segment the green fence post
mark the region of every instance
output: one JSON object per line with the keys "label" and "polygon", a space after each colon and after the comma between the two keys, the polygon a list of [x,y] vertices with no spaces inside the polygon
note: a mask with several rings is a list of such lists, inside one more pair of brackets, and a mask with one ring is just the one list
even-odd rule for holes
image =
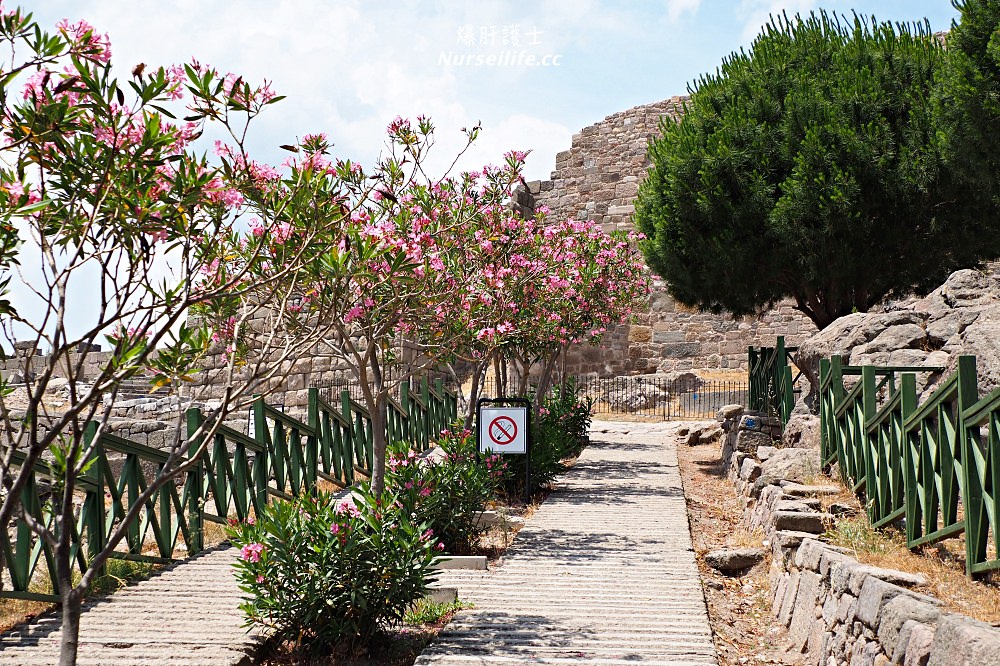
{"label": "green fence post", "polygon": [[413,434],[412,430],[414,421],[412,417],[412,407],[409,381],[404,381],[400,383],[399,395],[400,393],[400,405],[403,413],[402,426],[401,430],[404,438],[409,442],[413,442]]}
{"label": "green fence post", "polygon": [[876,523],[879,517],[875,515],[877,508],[877,491],[878,485],[876,477],[878,472],[875,465],[881,462],[876,460],[867,427],[868,422],[874,417],[877,411],[876,376],[874,366],[867,365],[862,367],[862,380],[863,384],[862,393],[862,413],[863,417],[857,431],[858,439],[855,443],[855,448],[861,446],[863,455],[866,503],[868,507],[869,518]]}
{"label": "green fence post", "polygon": [[780,396],[782,426],[787,425],[794,407],[794,393],[792,381],[792,368],[786,364],[781,366],[782,380],[780,384],[781,390],[779,394]]}
{"label": "green fence post", "polygon": [[903,449],[905,509],[905,522],[906,536],[908,545],[920,535],[917,526],[919,522],[920,508],[918,486],[916,475],[918,461],[914,458],[909,433],[905,426],[907,421],[917,408],[916,377],[915,373],[905,373],[900,377],[901,405],[901,412],[903,427],[901,433],[901,445]]}
{"label": "green fence post", "polygon": [[828,408],[829,390],[828,384],[830,371],[830,360],[823,357],[820,361],[819,376],[819,405],[820,413],[821,463],[824,467],[824,471],[828,471],[832,451],[831,447],[830,420],[832,413]]}
{"label": "green fence post", "polygon": [[420,450],[427,450],[430,438],[433,409],[431,401],[429,380],[425,377],[421,381],[421,393],[425,408],[424,428],[421,434]]}
{"label": "green fence post", "polygon": [[256,505],[262,509],[268,504],[267,488],[271,476],[270,451],[268,444],[270,438],[268,436],[264,401],[262,397],[257,397],[253,404],[254,430],[254,438],[260,446],[262,450],[256,453],[253,466],[254,486],[257,501]]}
{"label": "green fence post", "polygon": [[836,416],[837,411],[843,401],[845,394],[843,383],[842,358],[840,355],[832,355],[830,361],[830,387],[831,432],[834,438],[833,444],[836,448],[838,468],[841,479],[846,483],[848,479],[847,456],[845,437],[841,427],[840,421]]}
{"label": "green fence post", "polygon": [[188,546],[188,555],[192,555],[204,549],[204,521],[202,513],[204,499],[203,495],[204,487],[204,474],[203,463],[197,453],[203,441],[203,435],[197,433],[203,422],[203,417],[200,409],[196,408],[186,410],[186,417],[188,448],[187,454],[189,459],[198,457],[199,461],[189,469],[186,483],[188,532],[192,541]]}
{"label": "green fence post", "polygon": [[[107,523],[107,513],[105,507],[105,489],[103,464],[106,459],[103,453],[100,441],[95,441],[97,430],[97,423],[90,421],[86,424],[84,434],[86,447],[90,449],[89,459],[94,461],[91,465],[86,475],[94,484],[91,501],[84,504],[90,509],[86,517],[86,527],[88,534],[88,554],[91,562],[106,546],[108,536]],[[104,565],[96,575],[103,575],[105,571]]]}
{"label": "green fence post", "polygon": [[958,449],[961,455],[962,491],[962,499],[964,510],[966,557],[966,574],[971,578],[973,574],[973,566],[987,559],[988,522],[984,504],[984,489],[980,475],[973,472],[972,467],[977,464],[972,450],[973,446],[979,446],[978,431],[974,434],[965,426],[963,412],[976,403],[978,399],[978,382],[975,356],[963,355],[958,358],[958,388],[955,436],[960,438]]}
{"label": "green fence post", "polygon": [[316,493],[320,467],[320,441],[321,433],[318,416],[317,389],[310,388],[307,394],[308,398],[307,409],[307,424],[312,431],[312,435],[306,435],[305,452],[306,492],[312,494]]}

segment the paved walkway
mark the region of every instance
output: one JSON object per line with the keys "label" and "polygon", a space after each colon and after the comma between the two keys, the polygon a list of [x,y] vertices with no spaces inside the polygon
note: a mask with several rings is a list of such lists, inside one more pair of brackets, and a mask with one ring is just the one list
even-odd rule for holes
{"label": "paved walkway", "polygon": [[[557,663],[706,665],[716,663],[704,600],[693,554],[672,432],[679,424],[597,423],[590,447],[518,535],[502,566],[490,572],[442,572],[441,583],[459,587],[461,598],[475,603],[475,609],[461,612],[417,664],[483,664]],[[78,664],[82,666],[166,664],[244,665],[258,638],[241,628],[240,594],[230,567],[237,551],[230,548],[211,550],[104,599],[86,602],[82,621]],[[32,666],[58,663],[59,616],[48,615],[18,632],[0,635],[0,665]]]}
{"label": "paved walkway", "polygon": [[[122,589],[107,598],[84,602],[77,663],[81,666],[198,665],[230,665],[249,663],[246,655],[256,644],[256,638],[241,627],[242,615],[238,608],[241,595],[231,568],[238,551],[232,548],[216,548],[170,567],[150,579]],[[49,666],[58,663],[61,622],[58,615],[48,614],[20,631],[0,635],[0,665]]]}
{"label": "paved walkway", "polygon": [[717,663],[701,585],[695,562],[672,433],[680,423],[653,424],[594,422],[593,443],[520,532],[501,567],[485,574],[470,572],[443,572],[442,583],[458,586],[460,599],[472,602],[476,608],[461,612],[417,661],[421,665],[484,665],[585,663],[610,665],[643,664],[700,665]]}

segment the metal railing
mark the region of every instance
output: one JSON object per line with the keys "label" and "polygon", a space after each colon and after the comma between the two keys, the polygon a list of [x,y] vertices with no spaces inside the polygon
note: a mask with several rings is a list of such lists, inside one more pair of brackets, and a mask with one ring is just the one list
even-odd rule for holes
{"label": "metal railing", "polygon": [[[591,413],[595,415],[632,416],[662,420],[677,420],[714,418],[721,407],[731,404],[746,404],[748,392],[748,382],[739,380],[703,379],[691,373],[676,377],[657,375],[637,375],[602,378],[598,377],[575,377],[574,382],[579,395],[591,401]],[[495,380],[491,377],[485,380],[481,393],[482,397],[497,397]]]}
{"label": "metal railing", "polygon": [[[289,499],[314,490],[320,478],[342,488],[353,484],[359,474],[370,478],[374,464],[371,415],[344,390],[337,405],[322,396],[317,388],[309,390],[307,422],[301,422],[259,399],[253,405],[254,437],[222,425],[216,430],[213,440],[199,453],[203,441],[195,435],[206,419],[200,409],[188,409],[186,450],[198,460],[188,472],[163,485],[145,501],[111,557],[166,564],[177,559],[178,551],[192,555],[203,549],[205,522],[224,523],[230,519],[244,520],[260,511],[271,497]],[[91,451],[95,461],[77,483],[83,501],[72,538],[72,565],[82,573],[94,556],[105,548],[111,535],[168,460],[168,453],[103,432]],[[53,549],[20,518],[0,533],[0,550],[9,584],[4,586],[0,596],[58,602],[59,590]],[[404,384],[398,400],[389,401],[386,431],[388,441],[404,440],[424,451],[439,433],[457,418],[457,396],[438,381],[433,387],[425,380],[418,385]],[[21,496],[25,513],[43,525],[51,526],[55,518],[42,489],[55,478],[49,464],[37,462]],[[94,442],[98,426],[91,422],[86,429],[87,444]],[[32,584],[48,585],[52,591],[40,591]],[[25,457],[16,455],[14,465],[22,463]]]}
{"label": "metal railing", "polygon": [[798,348],[785,346],[784,336],[778,336],[775,347],[748,347],[749,389],[749,399],[747,405],[749,409],[780,417],[783,424],[787,424],[795,404],[794,387],[798,377],[793,378],[792,369],[788,362],[792,360],[791,354]]}
{"label": "metal railing", "polygon": [[[941,367],[881,367],[844,365],[840,356],[820,361],[821,460],[827,470],[836,463],[842,480],[864,498],[870,520],[877,527],[904,519],[908,547],[914,548],[965,533],[966,573],[971,576],[1000,568],[1000,437],[1000,388],[979,400],[975,356],[959,356],[956,370],[918,405],[916,373],[943,372]],[[856,377],[854,385],[845,385],[845,377]]]}

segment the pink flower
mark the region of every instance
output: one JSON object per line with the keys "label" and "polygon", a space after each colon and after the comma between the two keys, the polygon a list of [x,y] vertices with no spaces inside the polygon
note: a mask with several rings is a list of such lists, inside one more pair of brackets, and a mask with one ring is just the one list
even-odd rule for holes
{"label": "pink flower", "polygon": [[244,545],[241,549],[240,556],[242,560],[255,563],[259,562],[264,549],[264,545],[259,543],[251,543]]}
{"label": "pink flower", "polygon": [[351,498],[348,498],[338,503],[335,509],[335,513],[340,514],[346,513],[353,517],[360,517],[361,513],[356,506]]}
{"label": "pink flower", "polygon": [[256,578],[256,583],[259,584],[263,583],[265,581],[265,577],[262,575],[258,575]]}
{"label": "pink flower", "polygon": [[333,525],[332,523],[330,530],[332,534],[338,534],[340,531],[340,525],[336,523],[334,523]]}
{"label": "pink flower", "polygon": [[434,533],[433,529],[428,528],[421,536],[421,540],[425,541],[430,539],[434,537]]}

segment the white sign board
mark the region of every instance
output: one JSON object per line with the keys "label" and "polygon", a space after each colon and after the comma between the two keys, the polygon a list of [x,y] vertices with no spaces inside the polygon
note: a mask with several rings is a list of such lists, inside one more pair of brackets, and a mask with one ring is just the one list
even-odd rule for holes
{"label": "white sign board", "polygon": [[484,453],[488,451],[504,454],[527,454],[527,407],[481,407],[479,411],[479,450]]}

